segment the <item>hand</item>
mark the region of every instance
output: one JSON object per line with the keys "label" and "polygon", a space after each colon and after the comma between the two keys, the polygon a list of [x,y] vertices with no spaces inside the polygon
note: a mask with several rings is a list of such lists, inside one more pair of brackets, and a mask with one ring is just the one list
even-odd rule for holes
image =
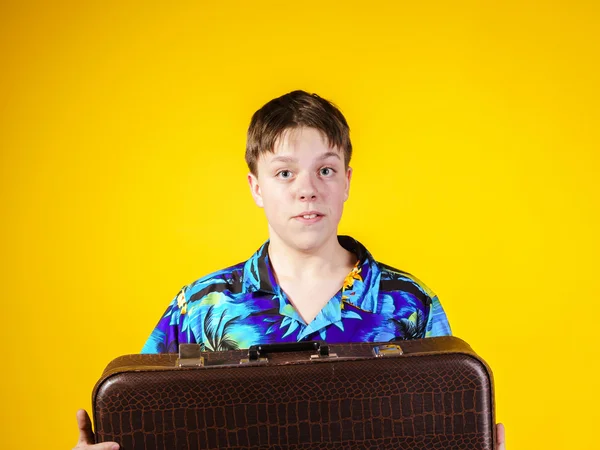
{"label": "hand", "polygon": [[498,423],[497,425],[496,423],[496,450],[506,450],[505,439],[505,428],[503,424],[502,423]]}
{"label": "hand", "polygon": [[77,444],[73,450],[119,450],[119,445],[114,442],[107,442],[95,444],[95,437],[92,428],[92,424],[88,414],[85,410],[81,409],[77,411],[77,419],[79,431],[79,439]]}

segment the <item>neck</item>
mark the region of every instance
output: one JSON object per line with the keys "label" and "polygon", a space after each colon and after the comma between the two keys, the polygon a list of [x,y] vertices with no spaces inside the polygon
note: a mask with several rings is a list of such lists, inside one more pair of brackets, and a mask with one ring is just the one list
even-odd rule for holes
{"label": "neck", "polygon": [[278,279],[287,279],[324,278],[335,272],[340,270],[340,267],[351,267],[355,262],[356,258],[354,254],[348,251],[340,245],[335,234],[326,244],[315,249],[305,250],[297,248],[291,247],[283,242],[278,236],[272,234],[269,244],[268,252],[272,267]]}

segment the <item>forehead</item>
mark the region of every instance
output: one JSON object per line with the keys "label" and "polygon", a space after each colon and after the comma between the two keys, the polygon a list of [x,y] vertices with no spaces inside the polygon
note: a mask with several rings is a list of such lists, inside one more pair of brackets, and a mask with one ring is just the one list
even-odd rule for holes
{"label": "forehead", "polygon": [[278,156],[284,155],[289,156],[308,157],[312,156],[317,157],[321,157],[326,154],[330,156],[338,155],[343,161],[343,154],[342,150],[334,146],[330,146],[327,136],[319,130],[314,128],[300,127],[301,128],[285,129],[276,141],[272,152],[266,152],[262,154],[263,159],[270,160]]}

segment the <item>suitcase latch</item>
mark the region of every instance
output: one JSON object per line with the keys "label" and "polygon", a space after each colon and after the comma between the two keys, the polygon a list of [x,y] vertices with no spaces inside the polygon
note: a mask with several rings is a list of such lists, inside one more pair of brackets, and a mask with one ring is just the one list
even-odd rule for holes
{"label": "suitcase latch", "polygon": [[259,344],[253,345],[248,348],[248,357],[240,360],[240,364],[259,363],[268,363],[267,354],[272,353],[317,351],[317,354],[310,355],[310,360],[321,358],[337,358],[336,354],[330,353],[328,344],[324,341],[303,341],[299,342],[294,342],[271,344]]}
{"label": "suitcase latch", "polygon": [[201,345],[197,344],[179,344],[179,356],[177,360],[177,365],[180,367],[204,367],[204,357],[201,356]]}
{"label": "suitcase latch", "polygon": [[400,346],[396,344],[384,344],[386,345],[381,345],[373,347],[374,356],[379,358],[389,356],[398,356],[404,354]]}

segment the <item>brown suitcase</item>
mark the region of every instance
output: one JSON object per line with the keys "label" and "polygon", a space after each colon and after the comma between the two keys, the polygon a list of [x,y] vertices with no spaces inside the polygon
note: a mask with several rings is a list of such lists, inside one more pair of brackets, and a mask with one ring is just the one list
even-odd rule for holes
{"label": "brown suitcase", "polygon": [[334,344],[312,342],[252,347],[246,351],[202,352],[196,344],[181,345],[179,354],[133,355],[119,357],[108,365],[93,391],[93,413],[98,442],[117,441],[123,450],[188,449],[466,449],[493,449],[495,429],[493,384],[491,371],[464,341],[452,336],[388,343]]}

